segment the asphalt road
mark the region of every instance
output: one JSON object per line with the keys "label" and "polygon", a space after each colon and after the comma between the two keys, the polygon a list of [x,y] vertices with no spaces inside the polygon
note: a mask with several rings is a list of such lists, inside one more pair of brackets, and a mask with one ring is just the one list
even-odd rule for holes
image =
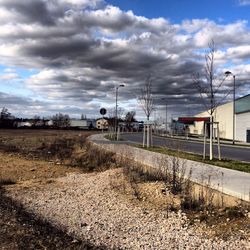
{"label": "asphalt road", "polygon": [[[189,152],[197,154],[203,154],[203,142],[197,142],[180,139],[167,138],[157,137],[159,136],[154,136],[153,141],[154,146],[164,146],[173,149],[178,149],[182,151]],[[248,162],[250,163],[250,147],[246,147],[229,145],[221,145],[221,157],[227,159],[243,161]],[[129,134],[123,134],[122,137],[123,139],[128,141],[137,143],[142,144],[142,133],[133,133]],[[214,157],[218,157],[217,143],[214,146]],[[206,151],[206,155],[209,155],[209,146],[207,143]]]}

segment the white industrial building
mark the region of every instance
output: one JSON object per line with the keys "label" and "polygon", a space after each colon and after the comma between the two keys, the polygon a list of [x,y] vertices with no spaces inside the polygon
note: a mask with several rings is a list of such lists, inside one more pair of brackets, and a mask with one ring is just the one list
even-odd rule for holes
{"label": "white industrial building", "polygon": [[71,128],[80,129],[87,129],[94,128],[95,126],[95,120],[93,119],[71,119],[70,122],[70,126]]}
{"label": "white industrial building", "polygon": [[[217,107],[213,115],[214,121],[219,123],[219,128],[220,138],[233,140],[233,127],[235,127],[235,132],[234,139],[237,141],[246,142],[250,142],[250,94],[243,97],[239,98],[235,100],[235,114],[233,115],[234,106],[234,102],[230,102]],[[204,121],[194,121],[194,125],[189,125],[189,133],[196,134],[200,135],[204,134]],[[195,117],[210,117],[207,111],[201,113],[196,115]],[[233,126],[233,116],[235,116],[235,126]],[[217,130],[215,125],[215,136],[217,136]]]}

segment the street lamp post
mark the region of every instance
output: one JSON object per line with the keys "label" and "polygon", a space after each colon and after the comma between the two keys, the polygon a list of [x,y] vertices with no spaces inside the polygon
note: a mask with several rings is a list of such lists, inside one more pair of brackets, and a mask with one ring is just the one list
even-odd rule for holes
{"label": "street lamp post", "polygon": [[[167,136],[167,132],[168,124],[167,126],[168,122],[168,117],[167,119],[168,111],[168,106],[167,101],[165,105],[166,105],[166,111],[165,124],[166,134]],[[162,98],[162,100],[167,100],[164,98]]]}
{"label": "street lamp post", "polygon": [[167,136],[168,126],[168,117],[167,119],[168,111],[168,106],[166,102],[166,122],[165,120],[166,124],[166,134]]}
{"label": "street lamp post", "polygon": [[235,144],[235,90],[236,86],[235,83],[236,79],[235,81],[236,76],[231,72],[230,71],[226,71],[225,74],[226,76],[231,75],[233,76],[233,138],[232,143]]}
{"label": "street lamp post", "polygon": [[124,87],[125,85],[124,84],[120,84],[120,85],[116,87],[116,102],[115,117],[115,133],[116,139],[118,139],[117,132],[117,115],[118,103],[117,105],[118,101],[118,91],[119,87]]}

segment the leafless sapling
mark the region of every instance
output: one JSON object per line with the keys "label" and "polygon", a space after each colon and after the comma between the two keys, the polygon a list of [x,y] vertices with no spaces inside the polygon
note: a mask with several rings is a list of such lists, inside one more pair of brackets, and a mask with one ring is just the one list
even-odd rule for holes
{"label": "leafless sapling", "polygon": [[204,70],[203,74],[197,73],[193,75],[193,81],[200,94],[203,104],[209,115],[210,119],[210,156],[210,160],[214,159],[213,158],[213,133],[214,113],[216,109],[225,99],[229,95],[231,91],[227,87],[223,85],[228,75],[224,75],[220,80],[217,76],[217,70],[215,66],[215,55],[216,53],[215,44],[213,40],[208,45],[209,48],[205,56],[205,63]]}

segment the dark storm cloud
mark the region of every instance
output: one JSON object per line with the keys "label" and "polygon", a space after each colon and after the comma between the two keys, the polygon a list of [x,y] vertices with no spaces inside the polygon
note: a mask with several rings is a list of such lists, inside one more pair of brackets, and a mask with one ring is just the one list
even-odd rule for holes
{"label": "dark storm cloud", "polygon": [[[197,90],[192,81],[192,75],[196,72],[202,72],[204,64],[204,51],[210,41],[214,39],[218,49],[216,56],[221,73],[225,70],[224,66],[231,62],[231,68],[235,69],[235,73],[246,72],[250,73],[250,69],[243,60],[250,60],[249,44],[250,33],[245,20],[226,25],[221,25],[209,20],[187,20],[180,24],[172,24],[163,18],[151,19],[137,16],[130,11],[125,12],[113,6],[105,5],[103,1],[77,0],[29,0],[25,1],[13,0],[0,0],[0,25],[1,29],[0,40],[0,63],[32,69],[39,71],[26,80],[26,86],[46,99],[57,104],[53,107],[43,102],[36,106],[48,110],[63,109],[74,112],[79,111],[77,106],[85,104],[87,110],[95,109],[104,103],[111,105],[113,101],[115,86],[123,83],[127,86],[122,90],[121,101],[133,104],[147,78],[151,74],[155,103],[163,107],[162,98],[166,98],[172,111],[193,109],[199,110],[201,101]],[[32,100],[19,99],[12,99],[24,106],[32,104]],[[243,66],[238,68],[232,63],[236,62]],[[6,103],[11,105],[5,97],[2,104]],[[227,86],[231,88],[231,82],[226,82]],[[98,3],[102,3],[99,7]]]}
{"label": "dark storm cloud", "polygon": [[42,40],[38,43],[34,44],[28,44],[23,46],[22,52],[25,56],[29,56],[33,57],[38,56],[49,60],[53,59],[62,58],[69,59],[73,60],[74,58],[82,55],[83,56],[92,48],[90,47],[95,47],[98,42],[96,42],[92,40],[77,39],[59,38],[61,39]]}
{"label": "dark storm cloud", "polygon": [[7,106],[14,105],[29,105],[30,103],[26,98],[22,98],[17,96],[4,93],[0,92],[0,105],[2,106],[9,105]]}
{"label": "dark storm cloud", "polygon": [[[50,10],[48,8],[48,2],[47,2],[40,0],[27,0],[23,1],[17,0],[1,0],[0,3],[2,7],[16,14],[18,20],[18,16],[23,22],[28,23],[33,23],[37,22],[42,24],[46,26],[49,25],[54,25],[57,18],[63,15],[63,11],[59,9],[61,8]],[[50,3],[51,4],[55,1],[51,0]]]}

